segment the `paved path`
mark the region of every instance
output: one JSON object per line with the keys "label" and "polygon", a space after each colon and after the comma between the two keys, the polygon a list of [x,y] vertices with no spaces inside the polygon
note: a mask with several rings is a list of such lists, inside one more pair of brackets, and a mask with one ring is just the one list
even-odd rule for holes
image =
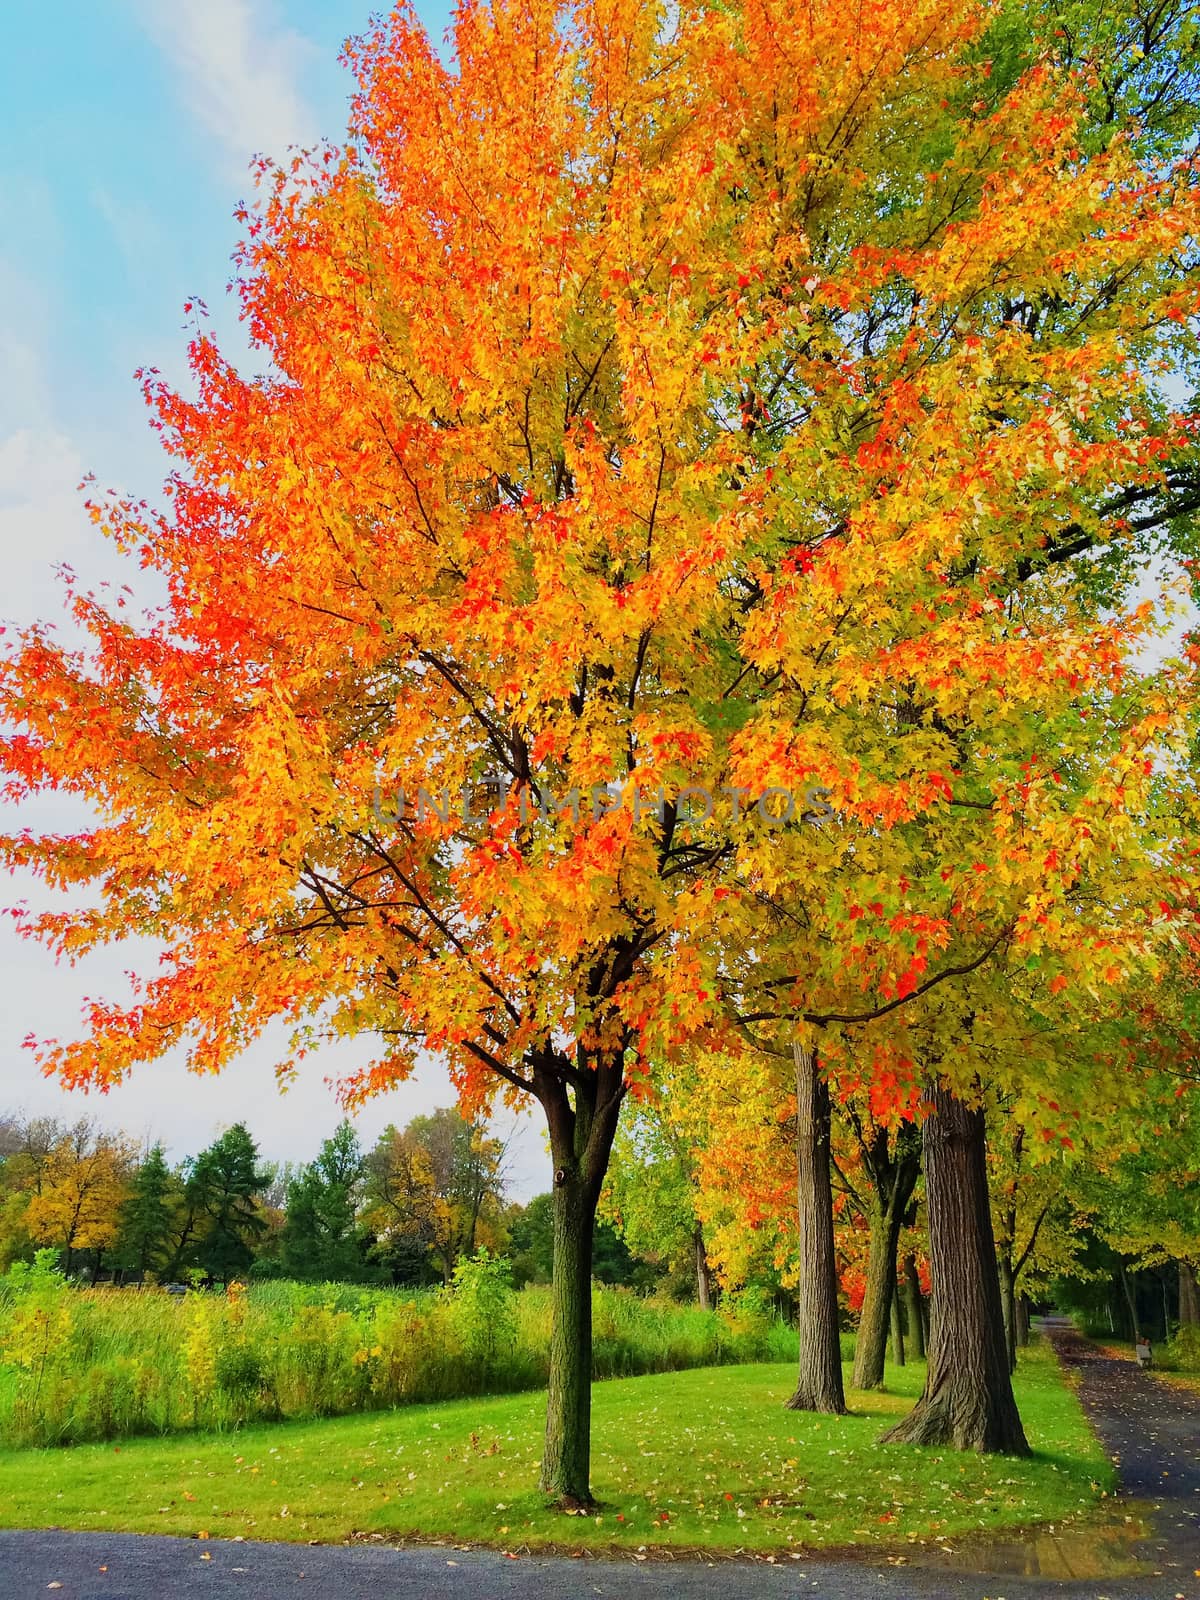
{"label": "paved path", "polygon": [[1049,1333],[1065,1366],[1080,1374],[1080,1397],[1095,1429],[1118,1468],[1122,1492],[1127,1499],[1141,1503],[1149,1515],[1153,1532],[1141,1551],[1165,1576],[1179,1579],[1174,1589],[1190,1598],[1200,1591],[1200,1394],[1166,1384],[1141,1371],[1132,1361],[1107,1357],[1072,1329],[1050,1329]]}
{"label": "paved path", "polygon": [[195,1541],[149,1536],[0,1532],[0,1593],[4,1600],[294,1600],[593,1600],[719,1600],[957,1600],[1024,1600],[1028,1597],[1069,1597],[1073,1600],[1159,1600],[1181,1591],[1156,1579],[1135,1585],[1059,1583],[1025,1578],[816,1560],[773,1566],[760,1562],[623,1562],[553,1559],[506,1560],[491,1554],[418,1549],[211,1543],[208,1561]]}
{"label": "paved path", "polygon": [[0,1600],[277,1600],[608,1600],[885,1600],[1200,1600],[1200,1398],[1166,1388],[1127,1363],[1107,1358],[1069,1331],[1051,1329],[1061,1357],[1081,1372],[1083,1402],[1119,1469],[1128,1495],[1155,1507],[1152,1536],[1138,1544],[1139,1525],[1122,1511],[1108,1528],[987,1541],[959,1549],[964,1571],[947,1564],[923,1566],[809,1559],[769,1565],[764,1562],[518,1560],[445,1548],[319,1547],[194,1541],[135,1535],[0,1531]]}

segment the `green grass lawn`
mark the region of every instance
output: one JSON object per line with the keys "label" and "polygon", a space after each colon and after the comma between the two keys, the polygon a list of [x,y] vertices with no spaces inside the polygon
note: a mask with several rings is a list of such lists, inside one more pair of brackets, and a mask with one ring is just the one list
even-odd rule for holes
{"label": "green grass lawn", "polygon": [[0,1452],[0,1524],[302,1541],[437,1539],[517,1550],[555,1545],[574,1550],[704,1547],[723,1552],[857,1545],[890,1545],[1084,1515],[1111,1481],[1111,1470],[1049,1352],[1035,1348],[1022,1363],[1016,1389],[1035,1459],[984,1458],[875,1442],[886,1422],[907,1409],[921,1388],[923,1366],[887,1371],[887,1394],[850,1393],[851,1416],[839,1420],[783,1410],[794,1374],[785,1366],[726,1367],[609,1381],[594,1389],[593,1488],[602,1506],[595,1517],[567,1517],[547,1510],[535,1487],[545,1397],[535,1394],[400,1409],[390,1413],[252,1428],[226,1435],[192,1435],[59,1449]]}

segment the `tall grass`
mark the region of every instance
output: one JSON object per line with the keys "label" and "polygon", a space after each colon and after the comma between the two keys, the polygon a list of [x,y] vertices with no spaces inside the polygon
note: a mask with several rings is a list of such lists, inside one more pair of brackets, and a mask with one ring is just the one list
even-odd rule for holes
{"label": "tall grass", "polygon": [[[551,1309],[549,1290],[534,1287],[515,1294],[505,1283],[502,1267],[486,1261],[470,1263],[452,1291],[420,1292],[282,1283],[174,1298],[157,1290],[70,1289],[52,1274],[0,1297],[0,1441],[11,1446],[64,1444],[191,1429],[224,1430],[254,1421],[318,1417],[538,1387],[546,1382]],[[594,1376],[602,1378],[737,1362],[788,1360],[796,1354],[795,1336],[760,1304],[734,1302],[710,1312],[599,1285],[593,1290]]]}

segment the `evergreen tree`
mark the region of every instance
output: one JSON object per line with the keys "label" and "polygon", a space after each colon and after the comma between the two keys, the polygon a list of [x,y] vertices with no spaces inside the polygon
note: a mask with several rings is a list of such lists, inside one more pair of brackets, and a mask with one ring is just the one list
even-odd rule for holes
{"label": "evergreen tree", "polygon": [[364,1252],[356,1217],[358,1197],[363,1170],[363,1155],[358,1138],[350,1123],[344,1120],[321,1148],[317,1159],[288,1184],[287,1213],[280,1246],[280,1263],[285,1276],[321,1280],[355,1280],[363,1276]]}
{"label": "evergreen tree", "polygon": [[121,1269],[140,1274],[159,1271],[170,1258],[172,1242],[181,1196],[181,1184],[169,1168],[161,1143],[156,1143],[136,1171],[130,1193],[120,1211],[119,1228],[114,1253],[114,1261]]}
{"label": "evergreen tree", "polygon": [[190,1162],[185,1188],[192,1239],[189,1257],[218,1281],[227,1282],[246,1273],[254,1259],[254,1242],[265,1232],[266,1225],[257,1201],[269,1181],[269,1173],[259,1169],[257,1145],[243,1123],[236,1123]]}

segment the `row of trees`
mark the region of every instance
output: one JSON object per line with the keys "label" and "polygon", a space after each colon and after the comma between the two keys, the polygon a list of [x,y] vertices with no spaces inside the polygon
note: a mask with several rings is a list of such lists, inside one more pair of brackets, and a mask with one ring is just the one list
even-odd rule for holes
{"label": "row of trees", "polygon": [[249,1275],[407,1283],[448,1282],[459,1259],[484,1246],[517,1251],[523,1277],[548,1281],[550,1265],[538,1227],[541,1208],[513,1206],[504,1199],[502,1143],[449,1108],[413,1119],[402,1131],[390,1126],[365,1153],[351,1124],[343,1121],[307,1166],[265,1164],[245,1123],[235,1123],[198,1154],[173,1167],[159,1144],[143,1147],[84,1118],[69,1126],[53,1118],[0,1118],[0,1269],[40,1245],[57,1247],[67,1272],[170,1281],[190,1272],[221,1283]]}
{"label": "row of trees", "polygon": [[[268,174],[239,259],[237,293],[267,375],[241,376],[202,331],[191,344],[192,396],[147,375],[146,396],[174,465],[164,509],[96,499],[94,518],[161,578],[166,605],[144,618],[77,594],[83,653],[36,627],[11,644],[0,678],[9,794],[70,790],[92,802],[97,824],[69,838],[24,831],[6,841],[9,862],[84,893],[87,912],[27,912],[23,927],[64,957],[136,933],[167,953],[129,1007],[91,1006],[81,1041],[43,1045],[42,1063],[66,1084],[108,1084],[175,1046],[202,1072],[222,1069],[276,1017],[296,1025],[293,1069],[320,1034],[376,1037],[375,1061],[342,1086],[348,1102],[388,1089],[432,1050],[445,1056],[468,1117],[498,1097],[541,1105],[554,1169],[554,1329],[542,1484],[567,1507],[589,1504],[591,1279],[597,1208],[627,1102],[663,1102],[691,1160],[740,1187],[751,1221],[789,1214],[802,1352],[794,1405],[841,1411],[834,1183],[841,1168],[867,1213],[864,1363],[887,1315],[915,1172],[908,1124],[919,1123],[933,1310],[927,1392],[895,1437],[1022,1452],[1005,1339],[1023,1245],[988,1201],[986,1121],[995,1159],[1081,1149],[1104,1171],[1145,1145],[1138,1123],[1169,1125],[1195,1074],[1197,661],[1191,640],[1161,663],[1146,570],[1161,557],[1190,585],[1200,491],[1195,70],[1190,10],[1176,1],[908,0],[861,11],[834,4],[582,4],[565,20],[535,0],[493,0],[458,11],[450,71],[403,6],[346,51],[359,83],[348,144]],[[833,1106],[857,1104],[861,1160],[849,1173],[833,1143]]]}
{"label": "row of trees", "polygon": [[[406,1284],[448,1282],[458,1261],[481,1246],[509,1255],[518,1283],[551,1281],[553,1258],[552,1196],[540,1195],[524,1207],[504,1202],[502,1143],[449,1108],[387,1130],[365,1154],[350,1123],[341,1123],[309,1165],[263,1163],[248,1128],[238,1123],[173,1170],[160,1145],[142,1147],[83,1118],[69,1126],[50,1118],[0,1117],[0,1270],[44,1244],[58,1248],[67,1271],[90,1277],[168,1281],[189,1272],[217,1282],[243,1276]],[[1200,1263],[1200,1146],[1190,1119],[1178,1117],[1146,1147],[1107,1155],[1061,1149],[1040,1160],[1026,1150],[1025,1130],[1008,1120],[989,1146],[988,1183],[1009,1362],[1028,1333],[1028,1304],[1051,1297],[1078,1306],[1098,1328],[1129,1335],[1150,1329],[1166,1338],[1200,1324],[1195,1272]],[[697,1099],[643,1104],[621,1127],[607,1177],[593,1266],[596,1278],[693,1294],[706,1309],[721,1289],[755,1288],[773,1296],[786,1316],[793,1313],[797,1260],[795,1211],[786,1192],[795,1157],[795,1125],[776,1119],[758,1127],[752,1159],[733,1163],[731,1145],[679,1120],[696,1114]],[[924,1353],[929,1324],[928,1244],[917,1125],[904,1121],[890,1131],[856,1095],[837,1105],[830,1127],[834,1224],[843,1325],[857,1328],[854,1384],[879,1387],[889,1326],[894,1360]],[[773,1199],[763,1180],[773,1167],[784,1179]]]}
{"label": "row of trees", "polygon": [[[1195,1284],[1200,1261],[1200,1128],[1177,1100],[1173,1106],[1147,1104],[1125,1124],[1108,1121],[1103,1148],[1046,1146],[1002,1104],[990,1107],[986,1178],[1000,1295],[1001,1326],[1010,1369],[1028,1336],[1031,1305],[1076,1306],[1096,1330],[1131,1337],[1149,1328],[1166,1340],[1200,1324]],[[797,1124],[765,1100],[745,1111],[734,1130],[699,1125],[700,1098],[694,1091],[637,1107],[618,1135],[601,1207],[636,1253],[673,1269],[676,1284],[691,1272],[701,1304],[707,1304],[715,1286],[767,1288],[790,1313],[800,1268],[793,1188]],[[854,1382],[861,1389],[881,1386],[889,1336],[894,1359],[904,1362],[906,1348],[924,1356],[930,1325],[929,1226],[922,1170],[922,1138],[918,1121],[877,1116],[860,1092],[836,1100],[830,1125],[831,1205],[843,1325],[857,1329]]]}

